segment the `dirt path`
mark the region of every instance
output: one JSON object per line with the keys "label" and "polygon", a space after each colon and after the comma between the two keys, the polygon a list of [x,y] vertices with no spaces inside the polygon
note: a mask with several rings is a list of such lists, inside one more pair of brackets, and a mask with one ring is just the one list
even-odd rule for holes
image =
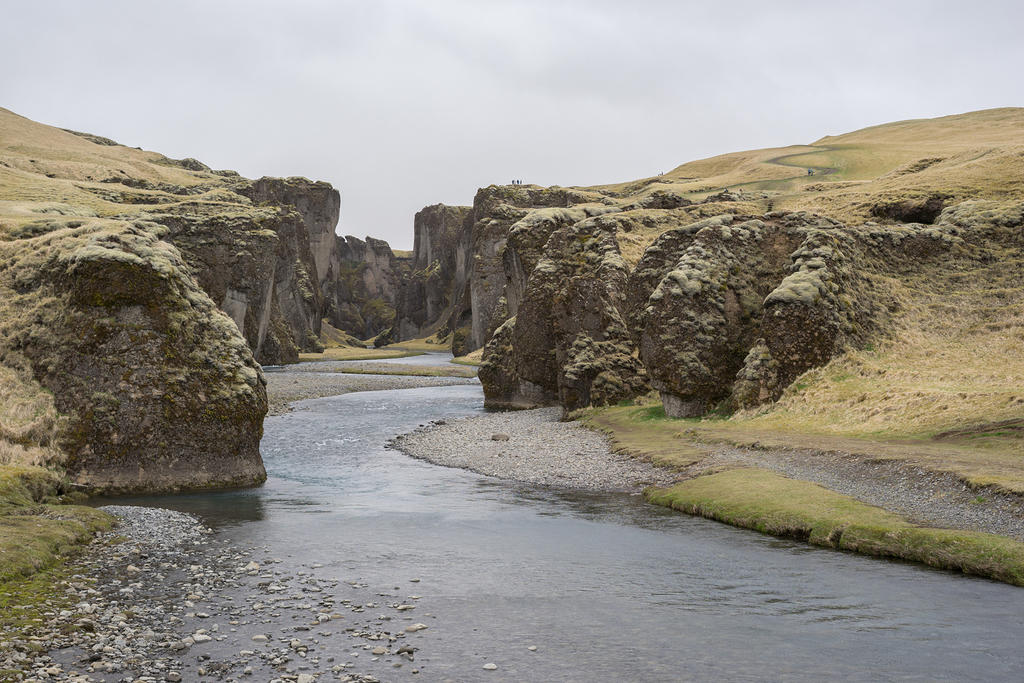
{"label": "dirt path", "polygon": [[[739,188],[756,185],[773,184],[781,184],[800,179],[810,177],[818,178],[837,173],[839,169],[834,167],[809,165],[790,162],[788,160],[798,157],[805,156],[822,152],[835,151],[838,147],[815,147],[811,150],[783,155],[766,160],[762,163],[778,165],[790,168],[801,168],[805,170],[803,174],[782,178],[750,181],[727,186],[725,189]],[[807,175],[806,169],[814,170],[814,175]]]}

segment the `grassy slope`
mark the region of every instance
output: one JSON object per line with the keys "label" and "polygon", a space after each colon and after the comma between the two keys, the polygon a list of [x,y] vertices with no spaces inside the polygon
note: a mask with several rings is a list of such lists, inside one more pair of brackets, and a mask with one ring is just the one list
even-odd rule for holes
{"label": "grassy slope", "polygon": [[[729,424],[730,429],[876,440],[916,440],[930,444],[974,448],[1004,456],[1024,450],[1022,431],[1004,426],[1024,419],[1024,256],[1017,248],[993,255],[992,264],[958,263],[946,268],[893,278],[889,285],[901,302],[890,330],[867,351],[853,351],[800,379],[778,404],[759,413],[736,416]],[[868,220],[873,205],[940,195],[951,205],[966,199],[1017,200],[1024,198],[1024,108],[1002,108],[931,119],[896,122],[820,139],[812,144],[733,153],[687,163],[660,177],[595,188],[630,201],[655,191],[672,191],[697,199],[725,188],[764,191],[739,203],[715,205],[722,212],[760,212],[768,209],[813,210],[853,224]],[[621,246],[630,263],[661,230],[655,229],[621,236]],[[827,175],[805,175],[808,167],[834,170]],[[950,431],[965,432],[959,436],[940,437]]]}
{"label": "grassy slope", "polygon": [[[973,198],[1002,199],[1022,196],[1024,184],[1024,108],[1000,108],[945,117],[888,123],[837,136],[827,136],[811,144],[733,153],[686,163],[662,176],[592,189],[638,196],[657,190],[673,191],[696,199],[725,188],[769,191],[770,196],[761,201],[766,209],[769,200],[776,209],[819,211],[843,221],[868,220],[871,201],[880,196],[891,198],[925,196],[934,191],[950,195],[952,202]],[[806,168],[832,169],[832,173],[807,176]],[[938,160],[919,171],[915,164],[923,160]]]}

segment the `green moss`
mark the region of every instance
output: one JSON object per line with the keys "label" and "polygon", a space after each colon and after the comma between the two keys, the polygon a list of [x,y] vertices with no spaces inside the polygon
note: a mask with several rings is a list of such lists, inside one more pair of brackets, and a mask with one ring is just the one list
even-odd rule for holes
{"label": "green moss", "polygon": [[977,532],[914,526],[899,516],[809,482],[788,479],[772,472],[751,468],[743,468],[691,479],[667,488],[647,490],[644,495],[653,503],[768,534],[807,541],[811,544],[877,556],[923,563],[934,567],[959,571],[1024,586],[1024,544],[999,536]]}
{"label": "green moss", "polygon": [[0,468],[0,584],[18,577],[27,576],[56,564],[60,558],[78,546],[89,541],[96,532],[113,526],[114,518],[96,509],[74,505],[52,504],[62,499],[63,486],[60,477],[55,473],[40,467],[4,466]]}

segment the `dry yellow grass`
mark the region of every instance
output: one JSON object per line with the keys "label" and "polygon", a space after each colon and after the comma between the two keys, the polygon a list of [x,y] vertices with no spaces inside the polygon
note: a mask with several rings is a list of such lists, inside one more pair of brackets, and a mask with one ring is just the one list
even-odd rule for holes
{"label": "dry yellow grass", "polygon": [[311,361],[341,361],[372,360],[404,357],[418,355],[420,352],[406,351],[395,348],[382,348],[378,349],[361,347],[346,346],[326,348],[322,353],[299,353],[299,360],[304,362]]}
{"label": "dry yellow grass", "polygon": [[479,366],[482,362],[483,348],[481,348],[468,354],[454,358],[452,362],[454,363],[473,366]]}
{"label": "dry yellow grass", "polygon": [[[811,144],[732,153],[688,162],[662,176],[591,188],[631,199],[662,189],[696,199],[725,188],[766,191],[769,195],[760,201],[760,209],[814,210],[841,220],[860,221],[871,217],[868,210],[873,199],[928,196],[932,191],[948,195],[951,202],[971,198],[1006,199],[1024,193],[1024,108],[1001,108],[937,118],[897,122],[871,127],[841,135],[827,136]],[[808,177],[806,168],[831,169],[830,174],[820,170]]]}
{"label": "dry yellow grass", "polygon": [[755,428],[879,439],[935,439],[990,451],[1024,453],[1024,301],[1024,254],[1014,247],[993,253],[992,263],[967,269],[963,263],[946,264],[893,283],[904,308],[895,318],[889,336],[880,338],[872,348],[850,351],[821,368],[810,371],[791,385],[779,402],[756,413],[735,415],[731,421]]}

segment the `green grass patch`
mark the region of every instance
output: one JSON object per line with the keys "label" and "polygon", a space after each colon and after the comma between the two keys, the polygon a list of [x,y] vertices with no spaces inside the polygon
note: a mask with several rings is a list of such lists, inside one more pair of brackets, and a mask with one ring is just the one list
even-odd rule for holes
{"label": "green grass patch", "polygon": [[111,528],[114,523],[114,517],[95,509],[77,505],[59,504],[68,497],[60,495],[60,477],[52,472],[38,467],[0,466],[0,585],[12,579],[26,576],[55,565],[60,559],[77,547],[89,541],[96,532]]}
{"label": "green grass patch", "polygon": [[662,467],[681,469],[698,462],[705,454],[691,442],[687,430],[695,423],[690,420],[674,420],[666,418],[661,403],[655,405],[607,407],[586,409],[574,414],[585,426],[608,435],[614,450]]}
{"label": "green grass patch", "polygon": [[711,519],[777,536],[803,540],[815,545],[882,557],[918,562],[937,568],[955,570],[1024,587],[1024,544],[1003,537],[985,533],[914,526],[899,516],[809,482],[788,479],[772,472],[753,468],[742,468],[696,478],[663,489],[650,489],[644,493],[650,502]]}

